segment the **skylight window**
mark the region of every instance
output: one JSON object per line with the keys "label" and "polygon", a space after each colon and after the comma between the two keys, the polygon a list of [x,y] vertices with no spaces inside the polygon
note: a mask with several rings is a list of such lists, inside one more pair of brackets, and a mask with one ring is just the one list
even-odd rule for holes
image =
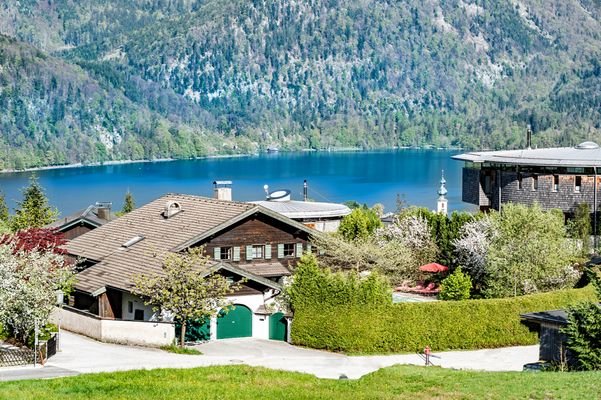
{"label": "skylight window", "polygon": [[121,245],[122,247],[127,248],[128,248],[143,240],[145,237],[141,235],[137,235],[135,236],[126,242]]}

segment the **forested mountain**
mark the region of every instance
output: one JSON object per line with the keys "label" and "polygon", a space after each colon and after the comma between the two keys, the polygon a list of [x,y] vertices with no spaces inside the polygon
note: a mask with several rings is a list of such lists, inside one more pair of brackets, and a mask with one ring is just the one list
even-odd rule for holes
{"label": "forested mountain", "polygon": [[455,146],[482,148],[523,146],[526,126],[534,129],[534,142],[541,145],[570,144],[586,139],[601,140],[601,24],[601,3],[597,0],[268,0],[5,0],[0,6],[0,32],[29,45],[1,40],[0,54],[22,54],[26,57],[0,57],[0,104],[10,104],[0,110],[0,136],[12,156],[3,167],[129,158],[186,157],[222,152],[247,152],[274,145],[286,148],[371,147],[414,145]]}

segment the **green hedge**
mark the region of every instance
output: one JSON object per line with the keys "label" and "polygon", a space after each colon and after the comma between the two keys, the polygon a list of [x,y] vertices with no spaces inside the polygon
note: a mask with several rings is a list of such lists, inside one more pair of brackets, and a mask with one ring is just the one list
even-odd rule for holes
{"label": "green hedge", "polygon": [[520,322],[520,314],[524,313],[558,309],[582,301],[595,299],[595,294],[591,286],[583,289],[576,289],[502,299],[455,301],[451,302],[409,303],[376,305],[372,303],[361,304],[356,302],[328,304],[321,292],[318,301],[312,302],[306,298],[295,310],[291,334],[293,343],[314,348],[355,353],[384,353],[421,351],[426,345],[437,351],[455,349],[468,349],[491,348],[516,345],[529,345],[537,343],[537,335]]}

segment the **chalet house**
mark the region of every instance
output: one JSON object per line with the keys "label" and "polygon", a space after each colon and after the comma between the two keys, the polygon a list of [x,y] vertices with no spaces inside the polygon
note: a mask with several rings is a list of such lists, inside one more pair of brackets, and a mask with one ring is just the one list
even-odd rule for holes
{"label": "chalet house", "polygon": [[90,231],[99,227],[116,218],[116,216],[111,210],[111,203],[97,203],[84,209],[59,219],[53,223],[47,226],[47,228],[52,228],[63,234],[66,240],[71,240]]}
{"label": "chalet house", "polygon": [[[197,246],[204,246],[206,253],[213,259],[210,268],[206,273],[217,272],[234,281],[245,280],[240,290],[229,297],[235,308],[224,316],[206,322],[192,331],[206,333],[205,340],[248,336],[285,340],[287,323],[282,313],[272,313],[270,305],[281,291],[282,278],[291,274],[291,269],[303,253],[313,251],[309,239],[314,231],[304,225],[258,205],[179,194],[168,194],[100,227],[74,239],[65,245],[69,254],[78,259],[81,270],[77,275],[74,294],[70,301],[69,310],[103,320],[149,322],[157,319],[150,306],[145,306],[143,300],[132,294],[132,275],[138,273],[150,274],[161,273],[162,260],[168,252],[181,252]],[[147,340],[126,340],[138,344],[156,344],[157,340],[151,338]],[[110,341],[121,341],[114,338],[119,334],[113,334]],[[80,326],[79,331],[88,328]]]}

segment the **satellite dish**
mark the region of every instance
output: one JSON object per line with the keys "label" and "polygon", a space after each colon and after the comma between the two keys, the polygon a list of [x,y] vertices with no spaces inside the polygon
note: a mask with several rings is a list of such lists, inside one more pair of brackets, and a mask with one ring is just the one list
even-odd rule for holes
{"label": "satellite dish", "polygon": [[282,202],[286,201],[290,201],[291,197],[291,191],[286,189],[282,190],[278,190],[270,193],[268,197],[268,200],[273,201],[278,201]]}

